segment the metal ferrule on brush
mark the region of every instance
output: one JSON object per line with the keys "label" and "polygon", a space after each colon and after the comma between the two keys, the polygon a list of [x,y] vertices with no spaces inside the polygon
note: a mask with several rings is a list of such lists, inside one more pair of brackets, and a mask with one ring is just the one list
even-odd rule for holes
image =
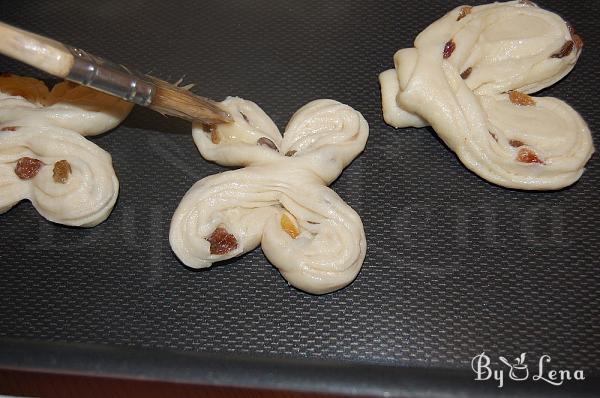
{"label": "metal ferrule on brush", "polygon": [[124,99],[142,106],[147,106],[151,104],[156,90],[155,85],[144,78],[143,76],[131,71],[125,67],[102,59],[94,56],[80,49],[68,47],[74,57],[74,63],[66,79]]}

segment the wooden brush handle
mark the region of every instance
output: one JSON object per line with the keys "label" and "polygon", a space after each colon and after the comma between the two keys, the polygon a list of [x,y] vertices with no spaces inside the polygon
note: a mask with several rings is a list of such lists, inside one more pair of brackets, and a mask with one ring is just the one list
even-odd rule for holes
{"label": "wooden brush handle", "polygon": [[1,22],[0,23],[0,53],[39,69],[58,77],[66,77],[73,66],[74,61],[74,57],[66,46],[56,41],[22,30]]}
{"label": "wooden brush handle", "polygon": [[52,75],[71,81],[143,106],[148,106],[156,111],[190,120],[199,120],[209,124],[214,124],[232,121],[231,116],[211,101],[152,77],[134,72],[125,67],[94,56],[78,48],[66,46],[59,42],[13,27],[0,21],[0,53],[23,62]]}
{"label": "wooden brush handle", "polygon": [[125,67],[94,56],[80,49],[68,46],[54,40],[28,32],[0,22],[0,53],[23,62],[52,75],[83,85],[143,106],[150,106],[156,90],[154,83],[144,76],[133,72]]}

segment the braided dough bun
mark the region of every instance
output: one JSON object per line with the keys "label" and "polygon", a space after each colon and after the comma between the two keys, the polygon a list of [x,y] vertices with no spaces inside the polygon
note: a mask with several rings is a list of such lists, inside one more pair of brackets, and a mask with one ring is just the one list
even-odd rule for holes
{"label": "braided dough bun", "polygon": [[360,113],[348,106],[332,100],[316,100],[303,107],[291,118],[283,138],[269,117],[254,103],[237,98],[228,98],[220,105],[235,118],[232,124],[217,127],[195,125],[193,132],[195,141],[203,157],[224,165],[242,165],[247,167],[210,176],[198,182],[186,193],[172,219],[170,234],[170,243],[175,253],[184,264],[196,268],[209,267],[215,262],[235,257],[254,249],[260,244],[265,254],[291,285],[313,294],[323,294],[342,288],[354,280],[362,265],[366,251],[366,241],[363,226],[358,214],[327,186],[364,148],[368,135],[368,124]]}
{"label": "braided dough bun", "polygon": [[394,56],[395,70],[384,71],[380,76],[384,120],[395,127],[420,127],[430,124],[447,145],[454,151],[465,166],[487,180],[509,188],[537,190],[559,189],[577,181],[594,150],[590,131],[580,115],[565,102],[552,98],[535,98],[528,95],[555,83],[572,70],[580,54],[583,42],[574,29],[554,13],[541,9],[529,2],[512,1],[473,7],[463,6],[453,10],[419,34],[412,48],[399,50]]}

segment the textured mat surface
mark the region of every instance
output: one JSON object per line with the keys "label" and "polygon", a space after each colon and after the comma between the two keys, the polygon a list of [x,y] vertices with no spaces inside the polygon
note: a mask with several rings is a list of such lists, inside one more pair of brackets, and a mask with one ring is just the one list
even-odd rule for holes
{"label": "textured mat surface", "polygon": [[[122,190],[114,212],[105,223],[86,231],[46,223],[26,201],[0,217],[0,336],[42,340],[169,348],[207,352],[231,352],[255,355],[336,359],[403,366],[468,367],[472,357],[480,352],[512,358],[525,351],[532,359],[548,353],[557,368],[583,369],[594,374],[600,367],[600,164],[594,155],[579,183],[568,189],[550,193],[519,192],[491,185],[465,169],[429,129],[394,130],[382,121],[377,74],[392,66],[392,54],[399,48],[410,46],[417,33],[460,1],[338,1],[172,2],[118,1],[84,2],[73,0],[54,2],[0,2],[0,19],[81,47],[94,53],[174,81],[185,74],[187,82],[197,83],[195,91],[219,100],[233,94],[258,102],[282,130],[295,109],[315,98],[334,98],[363,112],[372,131],[365,151],[332,186],[363,218],[369,248],[363,269],[351,287],[319,298],[290,288],[259,250],[202,272],[187,269],[177,261],[168,244],[169,220],[184,193],[195,181],[224,169],[200,158],[186,123],[137,108],[118,129],[91,140],[111,152]],[[584,7],[549,1],[542,2],[575,25],[587,44],[577,66],[569,76],[543,93],[567,100],[590,124],[596,143],[600,143],[600,115],[597,104],[600,3],[588,2]],[[40,76],[21,65],[0,57],[0,70]]]}

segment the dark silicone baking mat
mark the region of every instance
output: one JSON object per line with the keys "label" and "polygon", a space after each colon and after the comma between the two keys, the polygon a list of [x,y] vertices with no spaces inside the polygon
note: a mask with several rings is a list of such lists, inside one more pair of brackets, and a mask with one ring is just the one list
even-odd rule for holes
{"label": "dark silicone baking mat", "polygon": [[[600,367],[600,165],[595,154],[581,180],[571,188],[549,193],[520,192],[491,185],[465,169],[429,129],[392,129],[382,121],[377,74],[391,66],[394,50],[411,45],[416,34],[460,1],[235,1],[174,2],[60,1],[0,1],[0,19],[173,81],[185,75],[185,81],[196,83],[196,92],[219,100],[230,94],[257,101],[281,129],[298,107],[315,98],[334,98],[361,111],[370,124],[370,137],[365,151],[332,186],[362,217],[369,245],[364,265],[356,281],[343,291],[318,297],[290,288],[259,250],[202,272],[187,269],[177,261],[168,244],[169,220],[184,193],[197,180],[225,169],[202,159],[193,143],[188,124],[137,108],[119,128],[91,140],[110,152],[122,189],[111,218],[96,228],[84,230],[52,225],[39,216],[27,201],[0,216],[0,337],[4,343],[0,358],[5,365],[20,358],[6,347],[19,347],[41,356],[38,343],[53,347],[107,347],[99,361],[125,348],[143,348],[156,355],[166,349],[206,361],[214,354],[223,359],[233,355],[260,360],[325,361],[336,366],[383,366],[398,370],[431,372],[431,383],[448,369],[463,373],[467,390],[485,384],[471,380],[470,359],[483,351],[495,359],[499,354],[512,358],[525,351],[535,366],[541,354],[549,354],[556,369],[583,369],[588,381],[569,383],[590,386]],[[565,99],[584,116],[599,144],[600,114],[598,110],[600,13],[599,2],[542,1],[541,5],[557,12],[575,25],[586,42],[582,57],[571,74],[541,94]],[[0,71],[41,76],[29,68],[0,56]],[[558,394],[570,388],[564,385],[551,391]],[[374,392],[383,393],[373,378]]]}

